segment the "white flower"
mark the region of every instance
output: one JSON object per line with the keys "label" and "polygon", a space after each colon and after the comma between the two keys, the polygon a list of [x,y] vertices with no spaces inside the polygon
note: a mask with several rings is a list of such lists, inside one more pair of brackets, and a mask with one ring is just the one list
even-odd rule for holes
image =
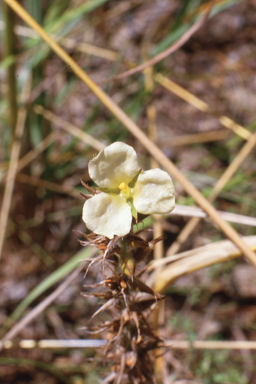
{"label": "white flower", "polygon": [[116,235],[122,237],[129,233],[132,225],[132,216],[137,217],[137,212],[147,215],[156,213],[163,214],[171,212],[174,208],[175,203],[174,188],[171,178],[166,172],[160,169],[155,169],[144,172],[139,171],[136,152],[132,147],[121,142],[115,142],[103,150],[95,157],[88,164],[90,178],[97,184],[101,192],[95,195],[86,201],[83,208],[83,220],[88,228],[92,231],[97,234],[103,235],[111,239]]}

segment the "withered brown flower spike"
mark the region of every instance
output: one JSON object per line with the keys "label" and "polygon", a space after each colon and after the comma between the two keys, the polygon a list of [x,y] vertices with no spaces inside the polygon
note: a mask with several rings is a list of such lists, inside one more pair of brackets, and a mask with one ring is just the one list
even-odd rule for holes
{"label": "withered brown flower spike", "polygon": [[104,266],[102,281],[92,286],[86,286],[86,288],[101,289],[96,291],[81,294],[85,297],[96,297],[103,302],[91,317],[90,321],[101,315],[104,310],[113,315],[113,319],[97,326],[85,327],[86,331],[93,334],[107,331],[107,343],[103,352],[104,360],[112,365],[112,373],[104,382],[114,384],[120,383],[135,384],[148,383],[155,384],[153,364],[150,355],[150,351],[158,347],[162,341],[153,331],[147,319],[155,304],[165,296],[157,294],[138,277],[136,271],[140,264],[145,262],[155,243],[163,237],[148,242],[133,234],[129,234],[123,238],[116,236],[112,239],[99,235],[91,234],[85,235],[86,241],[81,241],[81,245],[95,245],[102,253],[91,260],[87,271],[93,264],[100,263]]}
{"label": "withered brown flower spike", "polygon": [[153,361],[150,354],[152,349],[158,348],[162,341],[155,333],[148,320],[150,314],[158,301],[165,297],[158,294],[142,280],[140,266],[144,268],[148,256],[156,243],[163,239],[163,236],[148,242],[131,232],[132,217],[137,218],[137,212],[145,214],[170,212],[174,207],[174,189],[170,176],[165,172],[159,169],[143,172],[138,169],[137,156],[133,148],[123,143],[118,142],[111,145],[94,157],[89,164],[89,174],[99,187],[93,188],[83,183],[90,194],[84,205],[83,214],[83,219],[89,229],[95,233],[84,234],[85,240],[79,242],[84,246],[95,245],[101,253],[91,260],[86,270],[86,274],[93,265],[100,263],[102,267],[101,272],[104,278],[101,282],[86,287],[94,291],[82,293],[83,297],[95,297],[102,301],[100,306],[91,317],[90,321],[95,320],[96,316],[102,317],[102,312],[106,311],[112,315],[112,319],[95,326],[85,327],[86,331],[93,334],[101,332],[107,332],[107,342],[103,353],[104,361],[110,363],[112,372],[102,383],[111,384],[156,384]]}

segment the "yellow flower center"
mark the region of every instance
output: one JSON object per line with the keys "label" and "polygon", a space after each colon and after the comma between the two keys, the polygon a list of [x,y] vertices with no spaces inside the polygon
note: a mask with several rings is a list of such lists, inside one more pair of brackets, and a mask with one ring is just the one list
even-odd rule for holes
{"label": "yellow flower center", "polygon": [[123,182],[119,185],[119,188],[122,195],[126,200],[130,198],[132,196],[132,192],[130,188],[129,189],[128,185]]}

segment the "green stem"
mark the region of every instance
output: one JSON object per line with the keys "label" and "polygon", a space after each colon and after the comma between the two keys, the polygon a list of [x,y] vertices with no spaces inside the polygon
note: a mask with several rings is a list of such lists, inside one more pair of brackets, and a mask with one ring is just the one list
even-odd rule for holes
{"label": "green stem", "polygon": [[[15,62],[8,67],[7,77],[8,91],[9,115],[9,122],[10,128],[12,133],[10,143],[14,138],[14,134],[17,118],[17,96],[16,73],[16,64]],[[4,3],[3,6],[5,17],[6,24],[5,41],[5,54],[6,58],[10,56],[15,54],[15,47],[14,24],[15,22],[14,17],[14,13],[8,5]]]}

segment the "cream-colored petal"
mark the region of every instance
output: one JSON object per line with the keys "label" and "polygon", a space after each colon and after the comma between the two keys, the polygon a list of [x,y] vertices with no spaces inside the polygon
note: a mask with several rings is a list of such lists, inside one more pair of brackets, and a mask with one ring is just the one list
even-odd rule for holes
{"label": "cream-colored petal", "polygon": [[88,166],[89,172],[91,178],[99,187],[106,188],[118,188],[123,181],[126,185],[132,180],[138,170],[138,166],[137,157],[135,150],[130,146],[124,143],[120,142],[115,142],[107,147],[103,150],[99,152],[99,154],[90,161]]}
{"label": "cream-colored petal", "polygon": [[96,234],[103,235],[111,239],[116,235],[122,237],[129,233],[131,228],[132,218],[131,209],[125,200],[119,195],[113,195],[107,194],[102,192],[102,193],[94,195],[94,196],[86,201],[83,208],[83,220],[88,228]]}
{"label": "cream-colored petal", "polygon": [[175,204],[175,192],[172,180],[168,173],[160,169],[153,169],[148,171],[147,171],[140,174],[135,185],[133,189],[133,202],[136,209],[139,213],[146,214],[152,214],[156,213],[163,214],[171,212],[174,208]]}

